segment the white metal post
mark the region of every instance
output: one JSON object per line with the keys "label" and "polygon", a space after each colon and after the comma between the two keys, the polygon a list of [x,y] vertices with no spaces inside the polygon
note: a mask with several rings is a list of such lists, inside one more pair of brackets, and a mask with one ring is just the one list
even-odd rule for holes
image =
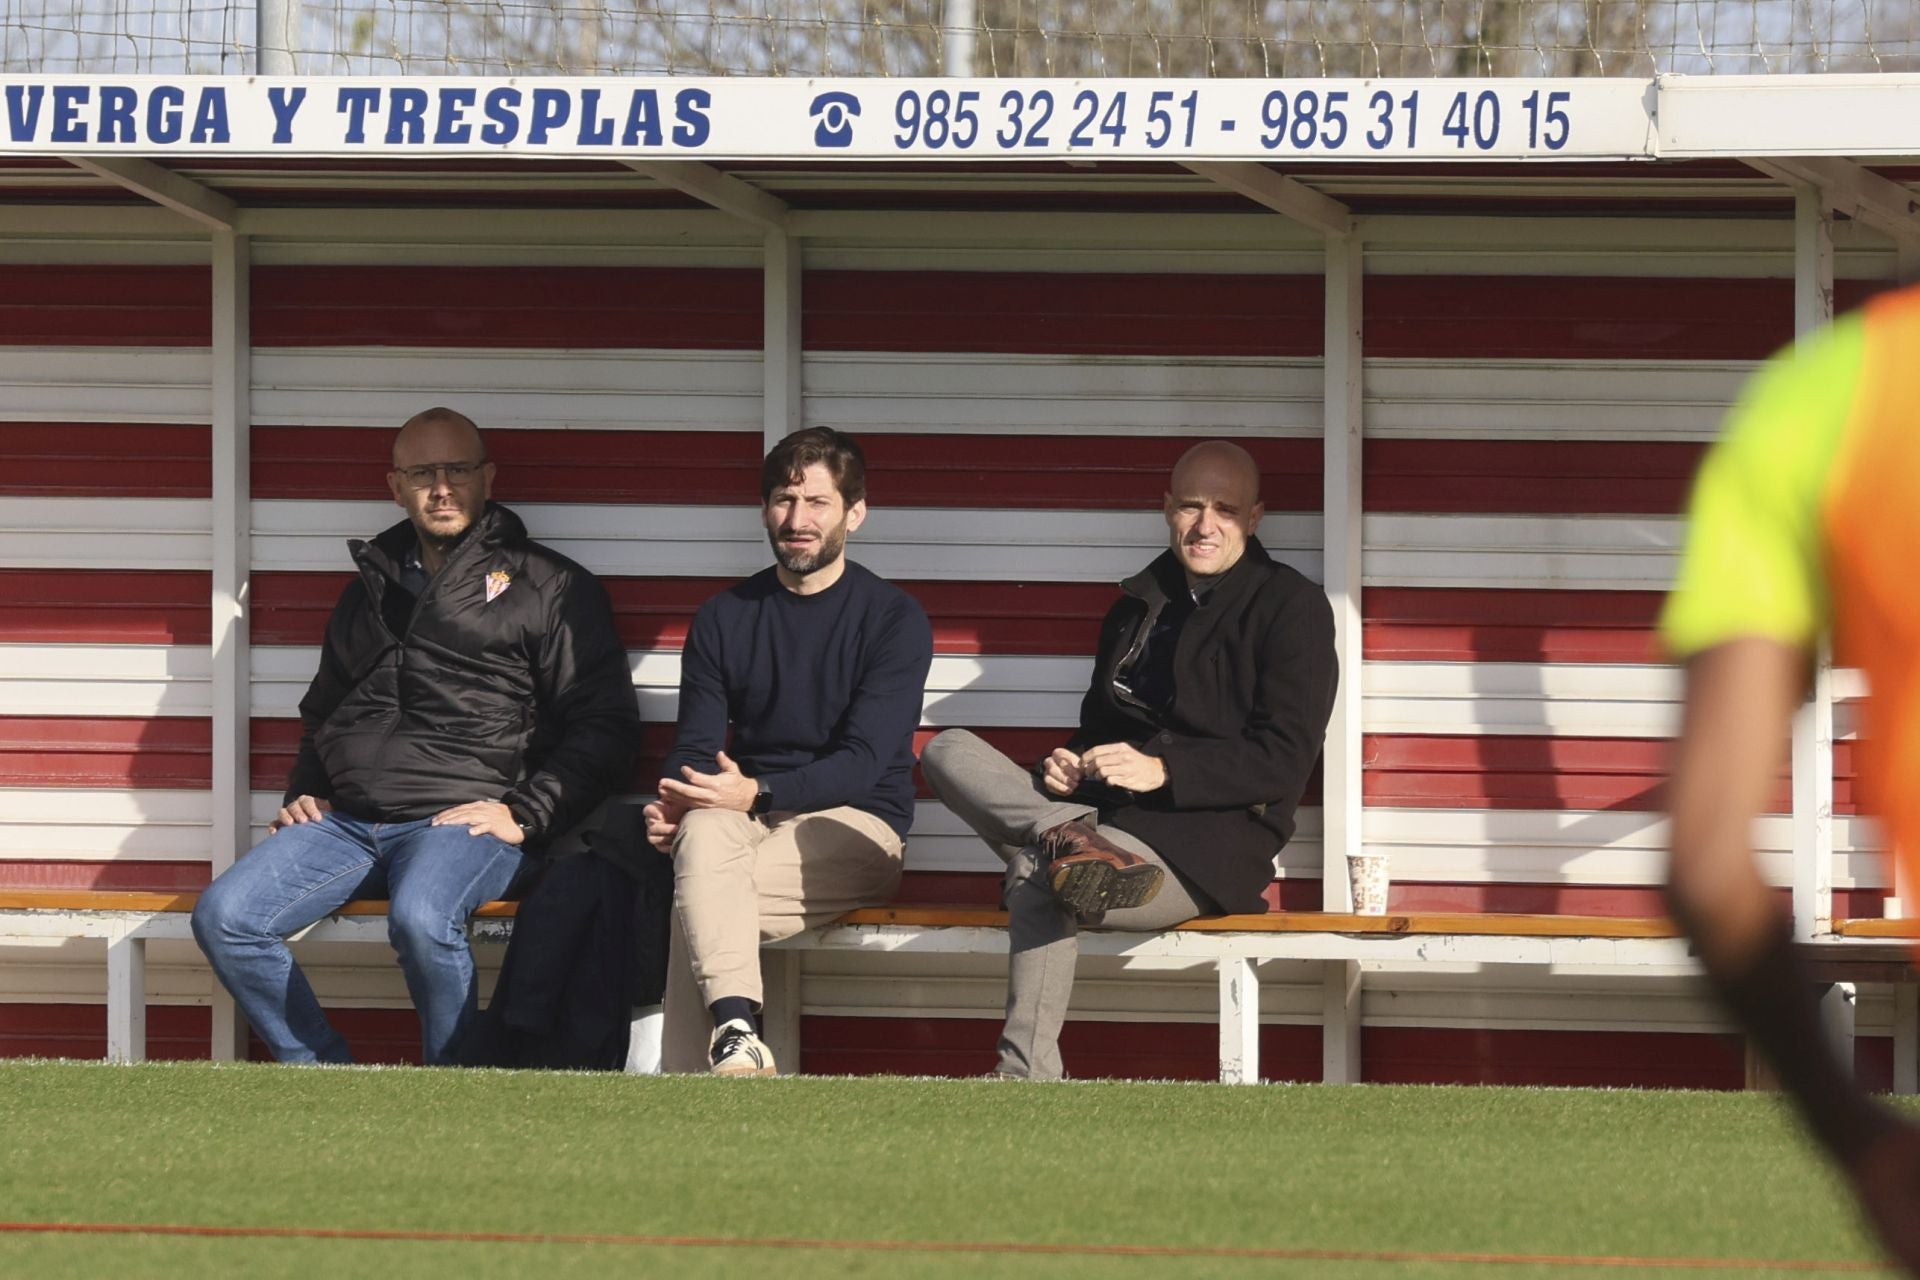
{"label": "white metal post", "polygon": [[301,44],[299,26],[302,0],[256,0],[256,36],[257,52],[256,65],[258,74],[268,76],[291,76],[297,74],[297,59]]}
{"label": "white metal post", "polygon": [[1361,1049],[1363,978],[1360,962],[1355,961],[1331,961],[1326,964],[1323,988],[1323,1061],[1322,1082],[1329,1084],[1358,1084],[1362,1078],[1362,1054]]}
{"label": "white metal post", "polygon": [[[1803,941],[1831,931],[1833,863],[1833,710],[1831,664],[1825,649],[1816,658],[1811,695],[1796,715],[1792,730],[1792,779],[1794,846],[1793,908],[1795,936]],[[1811,189],[1796,190],[1795,243],[1795,335],[1806,336],[1831,321],[1833,310],[1833,258],[1832,217],[1819,193]]]}
{"label": "white metal post", "polygon": [[946,76],[969,77],[974,76],[976,8],[975,0],[946,0],[943,39],[943,68]]}
{"label": "white metal post", "polygon": [[1911,981],[1892,984],[1893,1023],[1892,1038],[1893,1057],[1892,1092],[1898,1095],[1913,1095],[1920,1090],[1920,986]]}
{"label": "white metal post", "polygon": [[1217,962],[1218,1003],[1219,1081],[1229,1084],[1254,1084],[1260,1080],[1259,1011],[1259,984],[1253,961],[1245,956],[1223,956]]}
{"label": "white metal post", "polygon": [[107,1060],[114,1062],[138,1062],[146,1059],[146,1016],[145,939],[135,932],[137,924],[115,925],[107,940]]}
{"label": "white metal post", "polygon": [[800,1066],[802,997],[801,978],[802,952],[790,949],[763,949],[760,954],[763,984],[763,1006],[761,1018],[765,1042],[782,1074],[798,1074]]}
{"label": "white metal post", "polygon": [[[250,557],[250,249],[248,236],[217,230],[212,237],[212,717],[212,819],[209,850],[212,875],[223,871],[250,845],[250,674],[248,620]],[[215,981],[212,992],[212,1057],[222,1061],[244,1056],[246,1029],[227,992]]]}
{"label": "white metal post", "polygon": [[[1833,864],[1833,708],[1831,662],[1824,648],[1816,659],[1811,695],[1796,715],[1792,730],[1792,782],[1794,845],[1793,909],[1795,936],[1803,941],[1831,931]],[[1831,216],[1817,190],[1801,189],[1796,192],[1795,245],[1795,335],[1807,335],[1831,321],[1833,306],[1833,249]]]}
{"label": "white metal post", "polygon": [[[1794,717],[1791,738],[1793,825],[1794,832],[1792,902],[1795,938],[1803,941],[1831,933],[1833,914],[1833,696],[1830,652],[1824,643],[1815,657],[1810,694]],[[1806,336],[1830,322],[1833,314],[1833,257],[1832,214],[1820,190],[1803,186],[1795,188],[1794,265],[1794,319],[1796,338]],[[1821,1019],[1850,1069],[1854,1059],[1854,990],[1850,984],[1831,984],[1821,993]]]}
{"label": "white metal post", "polygon": [[[1358,235],[1328,235],[1325,253],[1323,506],[1324,586],[1333,609],[1339,681],[1323,754],[1323,909],[1340,913],[1353,909],[1349,859],[1363,852],[1362,585],[1363,308],[1363,249]],[[1323,971],[1323,1082],[1352,1083],[1360,1079],[1360,969],[1356,963],[1328,962]]]}
{"label": "white metal post", "polygon": [[1920,280],[1920,243],[1904,238],[1895,241],[1896,267],[1896,281],[1902,285],[1910,285]]}
{"label": "white metal post", "polygon": [[770,230],[764,239],[763,336],[763,439],[768,448],[803,425],[802,370],[802,253],[800,240],[781,230]]}
{"label": "white metal post", "polygon": [[1333,608],[1339,681],[1323,753],[1323,909],[1338,912],[1352,909],[1347,859],[1362,852],[1362,614],[1362,249],[1357,235],[1327,237],[1325,278],[1323,501],[1324,588]]}

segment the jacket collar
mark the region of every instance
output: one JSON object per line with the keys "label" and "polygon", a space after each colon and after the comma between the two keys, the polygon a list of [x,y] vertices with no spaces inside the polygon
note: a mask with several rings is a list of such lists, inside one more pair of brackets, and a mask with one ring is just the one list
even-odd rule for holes
{"label": "jacket collar", "polygon": [[[1169,599],[1186,594],[1188,587],[1184,568],[1171,550],[1163,552],[1141,571],[1122,581],[1120,585],[1123,591],[1156,607],[1164,605]],[[1249,537],[1245,551],[1239,561],[1222,576],[1208,599],[1223,601],[1237,597],[1265,574],[1252,565],[1270,566],[1273,562],[1257,537]]]}
{"label": "jacket collar", "polygon": [[[524,544],[528,539],[524,524],[516,514],[502,505],[489,501],[487,506],[448,556],[448,561],[483,556],[494,550]],[[398,578],[400,566],[417,545],[418,536],[410,520],[403,519],[368,541],[355,539],[348,542],[349,552],[357,563],[372,566],[390,578]]]}

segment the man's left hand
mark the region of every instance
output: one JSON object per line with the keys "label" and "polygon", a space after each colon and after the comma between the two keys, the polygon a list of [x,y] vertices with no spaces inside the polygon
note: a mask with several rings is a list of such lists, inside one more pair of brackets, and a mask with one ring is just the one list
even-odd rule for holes
{"label": "man's left hand", "polygon": [[1159,758],[1147,755],[1127,743],[1112,743],[1092,747],[1080,755],[1081,764],[1087,776],[1128,791],[1143,793],[1158,790],[1167,783],[1167,774],[1164,762]]}
{"label": "man's left hand", "polygon": [[522,845],[526,834],[505,804],[495,801],[475,801],[451,807],[433,816],[432,825],[467,825],[470,835],[492,835],[511,845]]}
{"label": "man's left hand", "polygon": [[758,792],[757,780],[746,777],[723,750],[715,756],[719,771],[711,774],[701,773],[688,766],[683,766],[681,770],[684,780],[662,779],[659,784],[661,798],[679,803],[690,809],[714,808],[750,812]]}

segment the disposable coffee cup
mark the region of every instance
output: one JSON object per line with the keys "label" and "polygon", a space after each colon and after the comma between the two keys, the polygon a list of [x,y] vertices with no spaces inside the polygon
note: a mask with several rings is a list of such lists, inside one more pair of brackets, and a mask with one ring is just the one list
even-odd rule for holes
{"label": "disposable coffee cup", "polygon": [[1348,857],[1348,872],[1354,913],[1364,915],[1386,915],[1389,883],[1387,857],[1383,855],[1366,854]]}

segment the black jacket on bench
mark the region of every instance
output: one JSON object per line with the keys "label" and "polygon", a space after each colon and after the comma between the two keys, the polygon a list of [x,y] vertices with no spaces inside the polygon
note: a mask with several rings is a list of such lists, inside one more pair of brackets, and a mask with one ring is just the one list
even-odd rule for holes
{"label": "black jacket on bench", "polygon": [[365,821],[410,821],[471,800],[502,800],[526,833],[529,853],[570,828],[631,777],[641,727],[629,663],[604,589],[589,571],[530,539],[512,511],[491,502],[410,608],[400,582],[401,564],[418,543],[411,523],[403,520],[371,541],[347,544],[360,574],[344,590],[329,620],[319,669],[300,706],[304,731],[286,795],[312,794]]}
{"label": "black jacket on bench", "polygon": [[1337,681],[1332,611],[1321,589],[1292,568],[1272,560],[1255,538],[1180,628],[1172,665],[1173,697],[1163,712],[1153,712],[1115,689],[1114,673],[1168,607],[1189,597],[1184,569],[1170,550],[1121,585],[1124,593],[1103,621],[1093,679],[1069,750],[1122,741],[1164,761],[1169,783],[1156,792],[1127,797],[1094,783],[1081,796],[1101,805],[1099,820],[1138,836],[1225,913],[1262,913],[1275,855],[1294,834],[1296,808],[1322,748]]}
{"label": "black jacket on bench", "polygon": [[647,843],[640,806],[615,803],[601,828],[587,837],[588,850],[541,863],[543,873],[521,903],[491,999],[457,1049],[462,1065],[552,1069],[621,1070],[626,1063],[633,1010],[662,1002],[666,985],[673,890],[672,860]]}

